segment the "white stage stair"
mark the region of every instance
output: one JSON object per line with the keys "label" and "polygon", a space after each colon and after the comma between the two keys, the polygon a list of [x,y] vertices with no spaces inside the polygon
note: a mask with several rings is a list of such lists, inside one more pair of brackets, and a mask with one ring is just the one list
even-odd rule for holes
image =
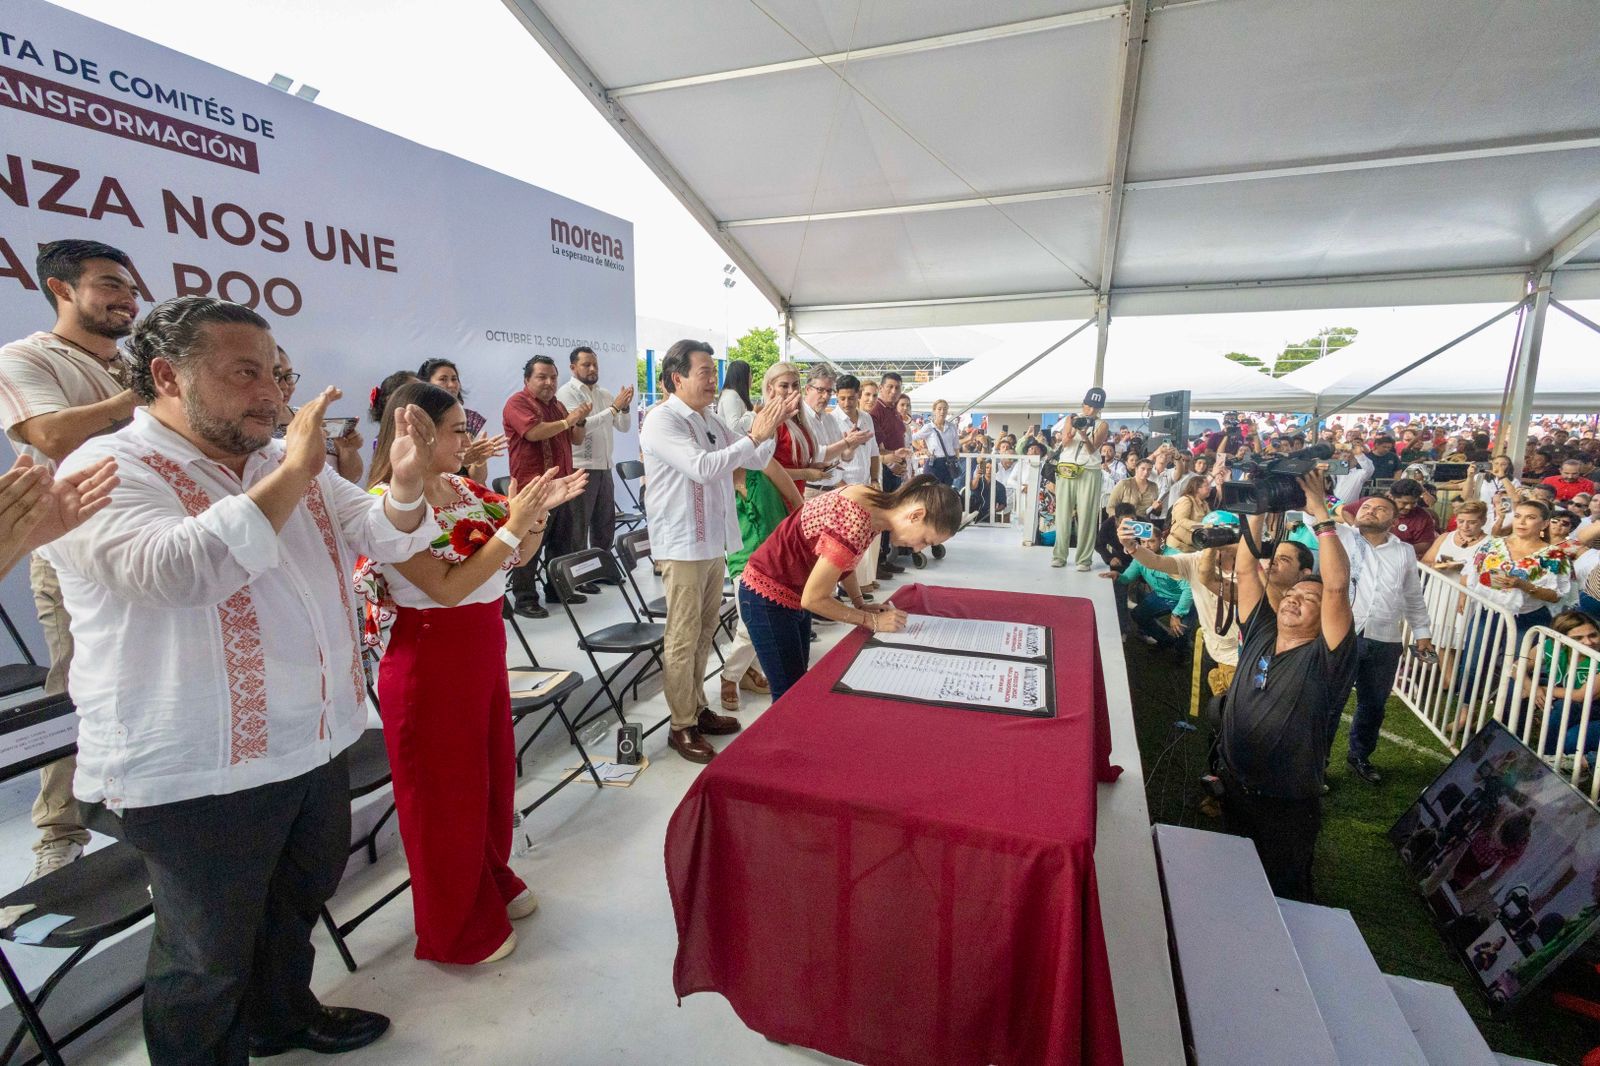
{"label": "white stage stair", "polygon": [[1525,1060],[1492,1053],[1451,987],[1381,973],[1349,912],[1274,898],[1253,845],[1243,838],[1158,823],[1154,830],[1188,1041],[1195,1066],[1237,1066],[1291,1062],[1305,1066],[1540,1066]]}

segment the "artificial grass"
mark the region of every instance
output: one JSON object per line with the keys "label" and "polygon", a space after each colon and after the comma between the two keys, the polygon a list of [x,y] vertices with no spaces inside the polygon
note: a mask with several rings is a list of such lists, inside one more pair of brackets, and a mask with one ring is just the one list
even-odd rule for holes
{"label": "artificial grass", "polygon": [[[1349,708],[1335,743],[1315,870],[1318,903],[1350,910],[1382,972],[1452,985],[1492,1049],[1563,1066],[1577,1066],[1590,1049],[1600,1045],[1600,1024],[1554,1008],[1550,996],[1580,968],[1571,960],[1504,1018],[1494,1019],[1465,965],[1447,949],[1385,833],[1446,764],[1447,750],[1400,701],[1390,700],[1383,730],[1426,748],[1419,752],[1382,738],[1372,761],[1384,776],[1381,786],[1370,786],[1349,772],[1344,763]],[[1199,719],[1189,717],[1190,659],[1131,639],[1124,645],[1151,820],[1221,831],[1220,821],[1201,812],[1203,791],[1197,780],[1205,772],[1207,740],[1203,726],[1192,732],[1173,728],[1176,721],[1200,726]]]}

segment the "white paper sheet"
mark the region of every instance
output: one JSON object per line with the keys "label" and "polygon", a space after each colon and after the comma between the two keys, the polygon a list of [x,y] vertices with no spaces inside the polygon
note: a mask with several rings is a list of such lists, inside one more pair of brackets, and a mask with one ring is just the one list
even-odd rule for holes
{"label": "white paper sheet", "polygon": [[1044,627],[1016,622],[959,619],[913,614],[909,614],[906,629],[899,632],[877,634],[878,642],[920,647],[972,652],[980,654],[1042,660],[1046,658],[1046,633]]}
{"label": "white paper sheet", "polygon": [[1047,687],[1051,680],[1046,666],[1042,664],[888,647],[864,647],[840,681],[853,692],[1037,714],[1048,709]]}

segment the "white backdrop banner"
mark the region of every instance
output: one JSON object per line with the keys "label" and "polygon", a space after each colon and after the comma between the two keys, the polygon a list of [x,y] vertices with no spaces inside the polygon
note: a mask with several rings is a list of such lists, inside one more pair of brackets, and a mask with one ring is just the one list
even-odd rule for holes
{"label": "white backdrop banner", "polygon": [[[498,432],[504,400],[521,385],[521,367],[534,353],[553,356],[566,381],[569,349],[586,344],[600,356],[602,384],[615,390],[635,378],[633,227],[621,219],[369,126],[39,0],[5,0],[0,16],[0,343],[51,326],[54,317],[32,273],[39,244],[58,238],[88,238],[117,246],[133,259],[144,306],[184,293],[211,294],[250,305],[264,315],[301,373],[297,402],[332,383],[345,391],[329,415],[361,415],[370,389],[394,369],[415,369],[430,356],[456,361],[471,406]],[[617,459],[638,455],[635,433],[617,442]]]}

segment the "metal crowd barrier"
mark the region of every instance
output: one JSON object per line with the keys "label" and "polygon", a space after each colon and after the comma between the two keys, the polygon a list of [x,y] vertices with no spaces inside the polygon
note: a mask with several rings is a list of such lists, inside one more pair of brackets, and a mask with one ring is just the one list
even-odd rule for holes
{"label": "metal crowd barrier", "polygon": [[[1582,791],[1587,776],[1587,793],[1590,801],[1600,801],[1600,775],[1595,774],[1596,749],[1600,747],[1600,716],[1596,716],[1596,688],[1600,686],[1600,653],[1544,626],[1531,628],[1522,638],[1505,725],[1557,772]],[[1554,697],[1552,688],[1563,688],[1563,696]],[[1589,735],[1592,724],[1597,735],[1593,740]]]}
{"label": "metal crowd barrier", "polygon": [[[1458,574],[1443,572],[1418,564],[1439,660],[1432,664],[1408,655],[1402,659],[1393,693],[1454,753],[1491,718],[1505,723],[1509,714],[1511,685],[1517,672],[1517,636],[1512,613],[1489,600],[1477,588],[1461,582]],[[1401,637],[1408,646],[1413,639],[1408,622]]]}

